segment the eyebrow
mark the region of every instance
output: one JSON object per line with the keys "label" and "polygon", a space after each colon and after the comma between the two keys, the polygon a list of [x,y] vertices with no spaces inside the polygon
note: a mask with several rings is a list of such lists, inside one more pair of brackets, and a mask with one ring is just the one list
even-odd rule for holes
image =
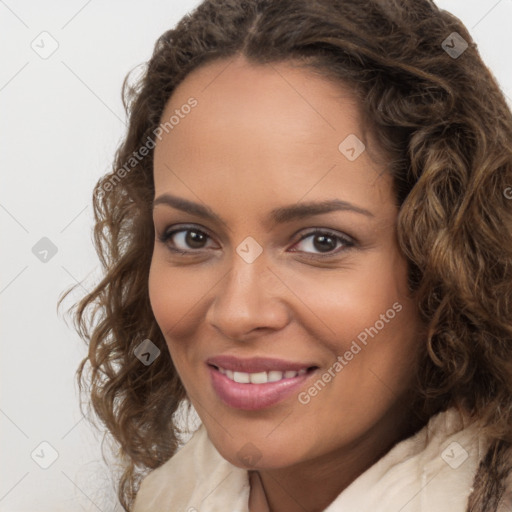
{"label": "eyebrow", "polygon": [[[370,217],[374,217],[374,214],[370,211],[342,200],[335,199],[318,202],[309,202],[282,207],[271,210],[266,219],[267,224],[281,224],[308,217],[336,211],[350,211]],[[163,194],[154,200],[152,204],[153,209],[160,204],[165,204],[181,211],[209,220],[225,224],[225,221],[208,207],[179,197],[168,194]]]}

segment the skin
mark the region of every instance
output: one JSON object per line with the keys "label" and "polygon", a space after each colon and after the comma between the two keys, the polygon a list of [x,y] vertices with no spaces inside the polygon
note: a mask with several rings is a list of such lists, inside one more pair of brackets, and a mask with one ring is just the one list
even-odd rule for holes
{"label": "skin", "polygon": [[[419,347],[421,327],[416,305],[407,288],[407,263],[398,248],[396,234],[397,209],[393,194],[391,177],[364,152],[351,162],[337,148],[350,133],[363,140],[356,101],[349,90],[289,63],[258,66],[239,58],[210,63],[190,73],[173,94],[161,119],[167,119],[193,96],[199,104],[157,143],[154,156],[155,198],[168,193],[209,207],[225,221],[217,223],[160,203],[153,210],[156,238],[149,279],[149,292],[154,315],[166,339],[170,354],[189,396],[218,452],[234,465],[259,472],[263,491],[252,486],[250,510],[263,511],[264,494],[271,511],[320,511],[397,442],[415,431],[408,406]],[[211,386],[206,358],[221,354],[272,357],[298,362],[314,362],[320,369],[299,390],[305,391],[343,355],[362,331],[372,326],[397,302],[403,307],[331,381],[306,404],[299,403],[296,392],[280,403],[257,412],[235,409],[223,403]],[[338,198],[367,211],[370,215],[348,210],[325,213],[274,225],[265,220],[273,208]],[[250,235],[264,250],[250,265],[235,250]],[[326,229],[353,242],[352,247],[337,239],[327,248],[313,235],[299,241],[314,228]],[[261,456],[254,466],[244,465],[237,453],[250,441]],[[158,236],[184,226],[207,234],[195,242],[185,230],[163,243]],[[189,254],[170,251],[171,246]]]}

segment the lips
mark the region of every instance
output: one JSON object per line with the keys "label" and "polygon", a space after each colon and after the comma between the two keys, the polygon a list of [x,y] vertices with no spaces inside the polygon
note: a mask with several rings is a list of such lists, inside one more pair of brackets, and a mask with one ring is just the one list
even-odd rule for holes
{"label": "lips", "polygon": [[210,375],[212,386],[218,397],[228,406],[240,409],[255,410],[269,407],[282,401],[295,391],[299,391],[306,381],[311,378],[318,366],[308,363],[300,363],[276,359],[262,358],[240,359],[233,356],[218,356],[207,360],[207,365]]}

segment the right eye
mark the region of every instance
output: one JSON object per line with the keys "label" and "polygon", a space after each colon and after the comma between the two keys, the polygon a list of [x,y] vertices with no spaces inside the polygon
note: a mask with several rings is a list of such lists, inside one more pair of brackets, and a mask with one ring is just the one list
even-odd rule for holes
{"label": "right eye", "polygon": [[181,227],[183,228],[170,230],[166,229],[162,235],[158,237],[160,241],[166,245],[171,251],[183,254],[189,254],[194,253],[205,248],[205,245],[208,240],[211,240],[210,236],[203,231],[194,227]]}

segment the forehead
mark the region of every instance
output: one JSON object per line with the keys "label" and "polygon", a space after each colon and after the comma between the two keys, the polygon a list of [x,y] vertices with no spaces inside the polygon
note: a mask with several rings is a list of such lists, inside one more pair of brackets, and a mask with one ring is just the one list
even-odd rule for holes
{"label": "forehead", "polygon": [[[353,93],[346,87],[318,75],[311,70],[289,62],[255,65],[239,57],[235,59],[217,61],[198,68],[188,75],[174,92],[167,104],[162,117],[162,122],[167,119],[193,96],[197,99],[199,108],[194,109],[194,118],[201,117],[201,123],[205,123],[204,132],[213,127],[219,130],[235,127],[241,129],[243,133],[264,126],[269,133],[278,134],[285,131],[299,140],[304,137],[310,140],[316,133],[319,143],[329,132],[338,132],[337,137],[345,130],[360,131],[358,109],[358,104]],[[179,134],[179,130],[173,130],[171,137]],[[202,131],[197,132],[198,126],[193,127],[200,136]]]}
{"label": "forehead", "polygon": [[[361,130],[357,101],[351,91],[308,70],[285,63],[255,65],[239,58],[213,62],[190,73],[174,92],[167,104],[161,119],[163,124],[174,116],[176,123],[156,142],[154,164],[156,192],[177,188],[190,195],[183,187],[186,182],[195,190],[223,193],[237,187],[279,199],[283,194],[296,201],[308,194],[308,200],[329,190],[333,198],[337,191],[343,189],[346,195],[354,197],[365,195],[364,191],[382,181],[381,170],[364,150],[355,160],[347,159],[346,146],[353,146],[359,151],[357,144],[366,139]],[[193,109],[184,108],[192,98],[197,102]]]}

